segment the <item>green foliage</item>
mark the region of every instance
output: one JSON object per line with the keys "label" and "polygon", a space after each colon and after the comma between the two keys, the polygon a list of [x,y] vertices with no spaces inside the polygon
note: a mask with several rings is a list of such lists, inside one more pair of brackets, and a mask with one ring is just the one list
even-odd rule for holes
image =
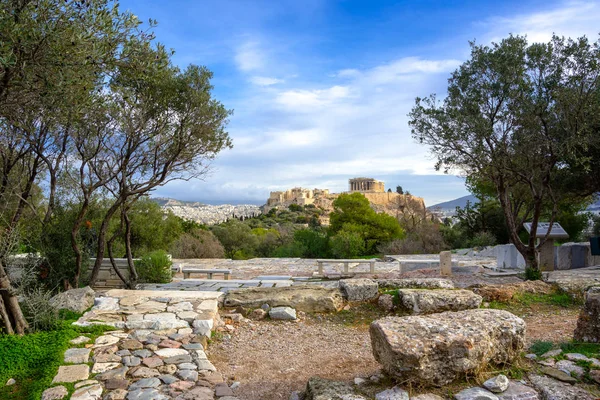
{"label": "green foliage", "polygon": [[443,235],[442,230],[445,226],[425,220],[422,220],[416,224],[405,228],[407,233],[405,239],[397,239],[379,246],[378,247],[379,252],[383,254],[427,254],[438,253],[448,248]]}
{"label": "green foliage", "polygon": [[404,190],[403,190],[402,186],[398,185],[397,187],[396,185],[396,193],[400,194],[404,194]]}
{"label": "green foliage", "polygon": [[545,353],[552,349],[555,346],[552,342],[536,340],[529,348],[529,352],[536,354],[538,356],[540,356]]}
{"label": "green foliage", "polygon": [[584,355],[588,357],[598,357],[600,354],[600,344],[594,343],[565,342],[560,344],[560,348],[562,349],[564,353],[579,353]]}
{"label": "green foliage", "polygon": [[331,253],[337,258],[347,259],[348,258],[354,258],[364,253],[365,246],[361,235],[355,232],[347,232],[342,230],[330,239]]}
{"label": "green foliage", "polygon": [[396,239],[400,239],[404,237],[405,233],[395,218],[389,215],[382,213],[377,213],[371,208],[368,200],[360,193],[353,193],[351,194],[342,194],[333,202],[334,210],[330,215],[330,226],[328,232],[329,236],[334,236],[341,231],[356,233],[361,236],[365,244],[365,255],[375,254],[377,250],[377,246],[383,243]]}
{"label": "green foliage", "polygon": [[293,212],[300,212],[304,209],[303,208],[301,205],[296,204],[290,204],[288,207],[289,210]]}
{"label": "green foliage", "polygon": [[214,235],[218,238],[225,250],[226,256],[233,259],[234,258],[242,259],[252,257],[258,244],[258,239],[252,232],[252,230],[249,225],[237,220],[231,220],[226,223],[212,227],[211,230]]}
{"label": "green foliage", "polygon": [[526,266],[524,274],[525,280],[541,280],[542,278],[542,274],[540,270]]}
{"label": "green foliage", "polygon": [[213,233],[207,230],[197,228],[183,234],[171,245],[170,249],[171,255],[175,258],[224,258],[225,251],[219,240],[215,237]]}
{"label": "green foliage", "polygon": [[324,258],[329,256],[329,245],[328,238],[322,233],[314,230],[306,229],[299,229],[294,234],[294,241],[302,245],[303,253],[302,257],[309,258]]}
{"label": "green foliage", "polygon": [[172,272],[171,270],[172,262],[166,252],[162,250],[157,250],[141,257],[141,259],[137,260],[135,264],[140,280],[149,283],[169,283],[172,279]]}
{"label": "green foliage", "polygon": [[132,251],[134,258],[154,250],[168,250],[172,244],[184,231],[180,218],[175,216],[170,212],[165,213],[155,201],[145,197],[136,202],[129,213],[132,227],[131,238]]}

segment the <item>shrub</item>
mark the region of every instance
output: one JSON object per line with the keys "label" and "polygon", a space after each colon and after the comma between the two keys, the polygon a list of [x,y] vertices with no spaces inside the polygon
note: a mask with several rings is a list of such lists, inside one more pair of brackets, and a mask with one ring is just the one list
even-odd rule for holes
{"label": "shrub", "polygon": [[290,204],[288,207],[289,210],[293,212],[300,212],[304,209],[303,208],[301,205],[296,204]]}
{"label": "shrub", "polygon": [[59,318],[57,310],[50,305],[50,300],[53,295],[52,292],[46,290],[40,287],[32,290],[25,295],[21,296],[21,302],[22,309],[31,330],[36,331],[47,331],[55,329],[59,323]]}
{"label": "shrub", "polygon": [[174,258],[224,258],[225,250],[217,238],[209,231],[198,228],[182,235],[171,245],[171,253]]}
{"label": "shrub", "polygon": [[494,246],[496,243],[496,237],[491,233],[486,231],[482,231],[475,234],[473,238],[470,242],[470,247],[479,247]]}
{"label": "shrub", "polygon": [[529,267],[526,267],[524,275],[525,275],[525,280],[541,280],[542,278],[542,274],[540,270]]}
{"label": "shrub", "polygon": [[172,263],[168,254],[164,250],[159,250],[150,253],[142,257],[140,260],[136,261],[136,267],[140,280],[147,283],[169,283],[172,279],[172,274],[171,269]]}
{"label": "shrub", "polygon": [[330,241],[332,254],[337,258],[353,258],[362,254],[365,249],[365,244],[362,238],[358,233],[341,231],[337,235],[333,236]]}
{"label": "shrub", "polygon": [[388,242],[378,246],[378,251],[384,254],[429,254],[438,253],[448,248],[443,235],[438,225],[427,221],[422,221],[408,230],[406,239],[399,239]]}

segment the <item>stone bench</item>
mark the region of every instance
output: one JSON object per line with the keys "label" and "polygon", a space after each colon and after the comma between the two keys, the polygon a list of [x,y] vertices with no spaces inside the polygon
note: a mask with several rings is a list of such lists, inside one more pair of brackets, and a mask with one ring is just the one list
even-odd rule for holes
{"label": "stone bench", "polygon": [[213,274],[223,274],[225,280],[230,280],[231,270],[227,269],[206,269],[189,267],[181,266],[173,266],[172,268],[174,271],[183,273],[185,279],[189,279],[191,274],[206,274],[209,279],[213,279]]}
{"label": "stone bench", "polygon": [[349,272],[349,263],[364,264],[370,264],[370,273],[375,273],[375,260],[371,259],[317,259],[318,270],[318,274],[322,276],[324,275],[323,266],[324,263],[328,263],[337,264],[344,263],[344,274]]}

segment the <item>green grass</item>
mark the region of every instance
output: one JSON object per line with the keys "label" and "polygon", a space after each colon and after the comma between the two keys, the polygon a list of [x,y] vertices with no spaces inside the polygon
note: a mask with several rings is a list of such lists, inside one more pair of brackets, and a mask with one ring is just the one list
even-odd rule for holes
{"label": "green grass", "polygon": [[563,351],[563,353],[579,353],[584,355],[588,357],[598,357],[600,353],[600,344],[592,343],[584,343],[568,342],[566,343],[561,343],[560,347]]}
{"label": "green grass", "polygon": [[537,304],[566,308],[580,306],[582,303],[581,299],[574,298],[567,293],[557,291],[549,294],[516,293],[510,301],[506,302],[490,301],[490,308],[502,309],[509,310],[515,307],[528,307],[532,305]]}
{"label": "green grass", "polygon": [[540,356],[545,353],[552,349],[555,345],[551,342],[545,341],[536,341],[529,347],[529,352],[536,354],[538,356]]}
{"label": "green grass", "polygon": [[[42,391],[51,386],[52,380],[63,360],[64,352],[70,347],[69,340],[84,334],[92,339],[109,330],[114,330],[113,327],[99,325],[88,327],[77,327],[70,324],[81,314],[69,313],[64,313],[60,316],[68,318],[58,321],[55,330],[49,331],[32,333],[21,336],[15,335],[0,335],[0,399],[7,400],[40,400]],[[4,386],[8,378],[13,378],[18,382],[11,386]]]}

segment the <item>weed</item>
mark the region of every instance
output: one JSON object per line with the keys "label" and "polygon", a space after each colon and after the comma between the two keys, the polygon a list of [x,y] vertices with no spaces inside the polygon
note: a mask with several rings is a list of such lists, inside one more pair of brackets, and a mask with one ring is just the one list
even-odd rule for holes
{"label": "weed", "polygon": [[585,343],[569,342],[561,343],[560,346],[564,353],[577,353],[582,354],[588,357],[597,357],[600,353],[600,344],[594,343]]}
{"label": "weed", "polygon": [[538,341],[540,340],[536,341],[530,346],[529,350],[530,352],[535,354],[538,356],[540,356],[545,353],[552,349],[555,345],[551,342],[545,341]]}

